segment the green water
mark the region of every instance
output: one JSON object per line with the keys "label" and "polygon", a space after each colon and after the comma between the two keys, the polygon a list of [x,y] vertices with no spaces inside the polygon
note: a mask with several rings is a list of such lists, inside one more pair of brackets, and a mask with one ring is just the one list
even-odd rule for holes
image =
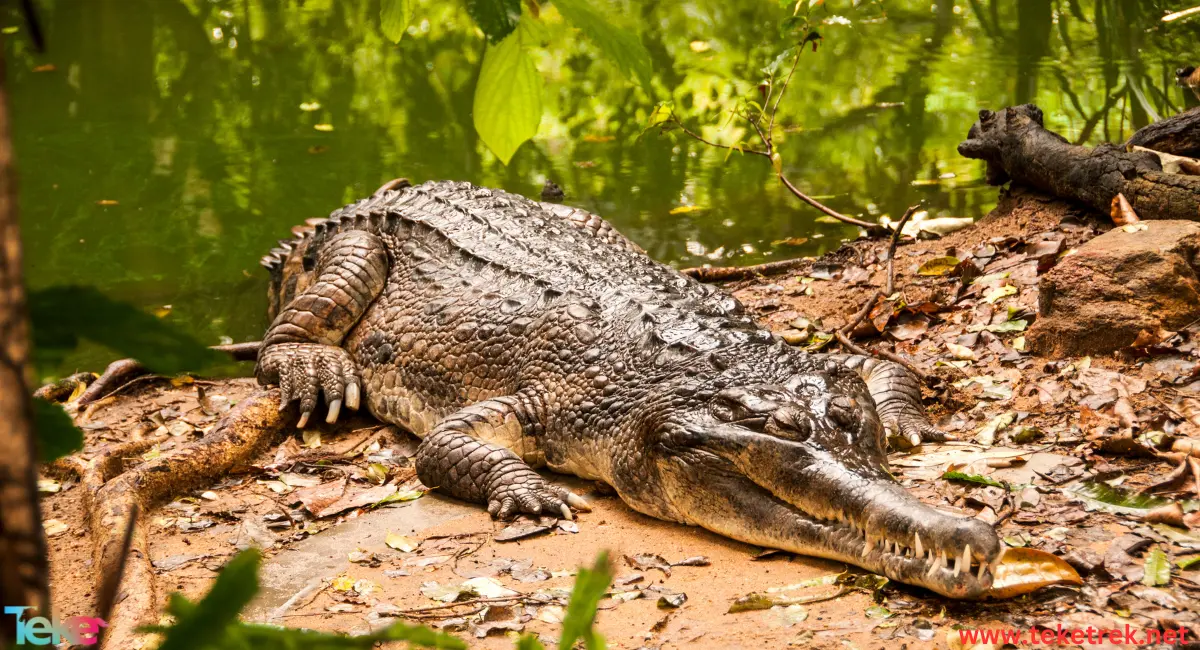
{"label": "green water", "polygon": [[[457,2],[419,2],[417,22],[398,46],[379,32],[379,0],[41,0],[48,51],[35,54],[16,13],[2,13],[29,283],[34,289],[67,283],[95,285],[114,298],[154,311],[206,342],[255,340],[265,328],[265,275],[256,262],[291,226],[368,194],[389,178],[468,180],[536,197],[546,177],[561,183],[570,202],[607,217],[659,259],[680,265],[743,264],[830,251],[858,230],[825,222],[779,187],[766,160],[714,150],[696,142],[642,131],[655,102],[671,98],[690,127],[722,142],[736,142],[745,130],[726,113],[738,97],[753,96],[763,67],[787,46],[776,27],[790,13],[774,0],[655,2],[597,0],[609,19],[639,32],[654,61],[654,97],[633,85],[545,6],[551,44],[536,55],[546,84],[541,132],[504,167],[480,143],[471,124],[472,93],[485,41]],[[938,0],[905,1],[829,0],[816,12],[825,41],[818,52],[806,52],[779,115],[779,144],[789,177],[839,211],[873,220],[923,199],[934,216],[982,216],[994,205],[997,190],[982,185],[982,168],[954,152],[979,110],[1032,101],[1044,108],[1051,128],[1081,142],[1120,141],[1138,127],[1197,101],[1173,84],[1173,70],[1200,57],[1200,18],[1163,23],[1160,16],[1195,3],[1146,0]],[[86,345],[42,374],[101,366],[114,353]],[[800,247],[776,242],[790,238],[807,238]]]}

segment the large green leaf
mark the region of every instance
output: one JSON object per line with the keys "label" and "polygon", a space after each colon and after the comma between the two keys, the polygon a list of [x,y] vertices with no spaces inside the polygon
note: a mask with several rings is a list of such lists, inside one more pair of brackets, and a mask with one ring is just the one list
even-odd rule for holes
{"label": "large green leaf", "polygon": [[477,25],[485,34],[491,43],[498,43],[507,37],[517,28],[521,15],[521,0],[466,0],[467,11]]}
{"label": "large green leaf", "polygon": [[175,612],[179,619],[167,632],[159,650],[180,650],[202,648],[216,645],[224,636],[228,627],[237,621],[239,614],[259,590],[257,579],[261,556],[256,549],[241,552],[222,569],[211,589],[194,608],[188,607],[186,612],[180,611],[182,603],[178,603]]}
{"label": "large green leaf", "polygon": [[47,463],[82,449],[83,445],[82,431],[77,428],[61,406],[39,398],[32,398],[35,429],[40,463]]}
{"label": "large green leaf", "polygon": [[189,335],[165,321],[132,306],[110,299],[93,287],[73,286],[57,286],[30,293],[29,306],[33,330],[34,352],[39,364],[75,349],[82,337],[112,348],[124,356],[135,358],[155,372],[169,374],[195,370],[228,361],[223,355],[210,349]]}
{"label": "large green leaf", "polygon": [[543,80],[525,46],[522,29],[511,33],[498,44],[489,44],[485,53],[474,97],[473,115],[475,128],[483,142],[506,166],[522,143],[536,134],[542,117],[542,100]]}
{"label": "large green leaf", "polygon": [[588,650],[604,650],[605,644],[602,637],[594,631],[593,626],[598,604],[607,591],[613,576],[607,552],[602,552],[591,569],[581,568],[578,573],[563,622],[559,650],[568,650],[573,648],[576,640],[584,639]]}
{"label": "large green leaf", "polygon": [[380,0],[381,4],[380,14],[381,18],[381,27],[385,36],[394,42],[399,43],[412,20],[414,12],[414,0]]}
{"label": "large green leaf", "polygon": [[636,34],[611,23],[593,8],[593,4],[583,0],[554,0],[555,5],[564,18],[581,31],[610,59],[615,63],[626,77],[639,83],[648,95],[653,95],[651,83],[651,57]]}
{"label": "large green leaf", "polygon": [[467,650],[466,644],[459,639],[423,626],[397,623],[369,635],[352,636],[301,629],[284,628],[270,625],[245,624],[238,621],[238,616],[257,590],[258,568],[262,557],[253,548],[238,555],[222,570],[212,588],[200,603],[192,603],[178,593],[170,595],[167,611],[177,619],[173,626],[144,626],[141,631],[162,634],[165,638],[160,650],[187,648],[191,650],[326,650],[343,649],[370,650],[378,644],[393,641],[406,641],[412,646],[458,650]]}

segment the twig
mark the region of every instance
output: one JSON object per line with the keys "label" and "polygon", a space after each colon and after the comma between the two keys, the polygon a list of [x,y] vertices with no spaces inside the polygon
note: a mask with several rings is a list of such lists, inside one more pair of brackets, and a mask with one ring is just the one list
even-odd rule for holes
{"label": "twig", "polygon": [[507,603],[526,600],[533,600],[528,594],[519,594],[514,596],[475,599],[457,602],[448,603],[443,605],[433,606],[398,611],[397,614],[408,616],[420,616],[426,613],[459,607],[468,606],[475,606],[483,604],[496,604]]}
{"label": "twig", "polygon": [[144,366],[134,359],[122,359],[109,364],[103,374],[93,382],[75,402],[76,408],[81,408],[107,395],[120,386],[126,383],[132,378],[150,372]]}
{"label": "twig", "polygon": [[900,220],[896,225],[892,235],[888,251],[887,281],[885,295],[890,297],[895,291],[894,282],[895,272],[894,263],[897,246],[904,227],[909,220],[921,206],[921,202],[908,208]]}
{"label": "twig", "polygon": [[784,260],[743,267],[696,267],[683,269],[679,272],[702,282],[721,282],[746,279],[758,276],[775,275],[783,273],[812,262],[812,258],[797,258],[788,260]]}
{"label": "twig", "polygon": [[868,301],[863,306],[853,319],[840,329],[839,332],[848,335],[864,320],[875,307],[879,300],[885,297],[883,293],[876,291]]}
{"label": "twig", "polygon": [[769,158],[770,154],[764,151],[751,149],[746,149],[736,146],[719,144],[708,140],[696,133],[686,128],[677,117],[673,121],[683,133],[696,140],[713,147],[732,150],[747,154],[759,155]]}
{"label": "twig", "polygon": [[858,219],[844,215],[823,204],[799,190],[781,171],[776,174],[780,180],[791,193],[801,200],[827,215],[837,220],[867,229],[872,229],[877,225]]}

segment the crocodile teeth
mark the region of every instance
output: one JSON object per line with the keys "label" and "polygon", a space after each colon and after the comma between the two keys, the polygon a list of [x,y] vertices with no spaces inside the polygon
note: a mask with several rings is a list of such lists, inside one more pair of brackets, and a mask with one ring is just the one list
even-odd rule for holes
{"label": "crocodile teeth", "polygon": [[984,576],[987,572],[989,565],[985,562],[980,562],[979,569],[977,575],[977,580],[982,582]]}
{"label": "crocodile teeth", "polygon": [[964,549],[963,554],[961,558],[957,558],[954,567],[953,575],[957,578],[965,567],[969,574],[971,564],[970,547],[968,543]]}
{"label": "crocodile teeth", "polygon": [[924,551],[921,539],[918,532],[915,537],[915,555],[922,557],[924,557]]}

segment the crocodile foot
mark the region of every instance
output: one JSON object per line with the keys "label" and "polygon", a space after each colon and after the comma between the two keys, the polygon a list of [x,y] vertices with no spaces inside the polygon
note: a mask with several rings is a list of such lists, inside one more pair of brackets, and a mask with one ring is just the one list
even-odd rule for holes
{"label": "crocodile foot", "polygon": [[310,343],[278,343],[266,347],[260,355],[256,375],[260,384],[278,383],[281,392],[280,405],[281,411],[293,400],[299,399],[301,414],[296,428],[303,428],[317,405],[318,396],[323,392],[328,406],[326,422],[335,422],[344,402],[349,409],[357,409],[360,404],[360,388],[361,382],[357,368],[347,352],[339,347]]}
{"label": "crocodile foot", "polygon": [[941,442],[954,438],[934,426],[923,411],[915,406],[899,409],[899,412],[882,416],[883,423],[889,442],[893,448],[902,449],[910,448],[925,442]]}
{"label": "crocodile foot", "polygon": [[572,519],[572,509],[590,512],[590,508],[585,500],[567,489],[547,482],[538,473],[527,467],[517,467],[501,473],[490,482],[488,494],[488,513],[499,519],[509,519],[519,513],[534,515],[547,514]]}

